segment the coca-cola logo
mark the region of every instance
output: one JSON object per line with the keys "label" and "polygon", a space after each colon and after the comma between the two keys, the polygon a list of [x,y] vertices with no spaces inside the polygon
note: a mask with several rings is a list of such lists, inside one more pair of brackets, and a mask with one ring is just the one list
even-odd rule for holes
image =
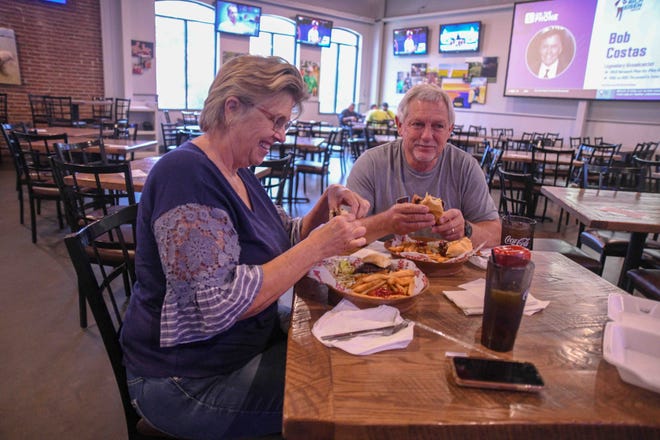
{"label": "coca-cola logo", "polygon": [[531,242],[531,238],[528,237],[514,238],[508,234],[504,239],[503,244],[506,245],[517,245],[522,246],[529,249],[530,247]]}

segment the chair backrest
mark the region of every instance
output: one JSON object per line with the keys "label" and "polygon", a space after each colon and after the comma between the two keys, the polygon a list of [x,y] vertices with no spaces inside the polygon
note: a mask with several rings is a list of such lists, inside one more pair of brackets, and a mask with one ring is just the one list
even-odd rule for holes
{"label": "chair backrest", "polygon": [[491,128],[491,136],[494,137],[504,136],[505,134],[505,129],[503,128]]}
{"label": "chair backrest", "polygon": [[501,193],[500,198],[500,205],[504,214],[511,214],[525,216],[533,219],[536,207],[535,198],[533,191],[533,181],[531,173],[507,171],[498,166],[497,171],[500,182]]}
{"label": "chair backrest", "polygon": [[0,124],[4,124],[9,122],[8,113],[8,97],[6,93],[0,93]]}
{"label": "chair backrest", "polygon": [[486,179],[489,189],[491,189],[493,185],[494,177],[501,162],[501,157],[503,153],[503,148],[491,147],[490,152],[489,162],[485,165],[485,175]]}
{"label": "chair backrest", "polygon": [[18,164],[22,169],[23,176],[26,180],[29,187],[50,182],[52,187],[51,176],[51,166],[48,158],[55,153],[53,144],[57,142],[68,143],[68,137],[66,133],[48,135],[29,133],[15,130],[10,133],[15,139],[16,145],[19,149],[16,153],[16,158],[19,162]]}
{"label": "chair backrest", "polygon": [[97,139],[72,143],[54,143],[53,146],[57,157],[64,162],[83,164],[89,164],[108,163],[107,154],[106,156],[103,140],[101,138]]}
{"label": "chair backrest", "polygon": [[163,145],[166,150],[176,148],[178,145],[178,129],[176,123],[166,122],[162,122],[161,126],[163,141]]}
{"label": "chair backrest", "polygon": [[605,190],[624,191],[639,191],[644,182],[642,175],[642,169],[635,166],[621,166],[611,165],[607,166],[603,165],[586,163],[583,165],[582,178],[583,176],[581,187]]}
{"label": "chair backrest", "polygon": [[50,116],[48,112],[48,108],[45,99],[47,95],[38,95],[30,94],[28,95],[32,118],[33,127],[37,127],[38,124],[49,124],[50,120]]}
{"label": "chair backrest", "polygon": [[98,101],[91,104],[92,112],[92,116],[93,122],[97,124],[110,123],[114,121],[114,98],[98,97],[94,97],[92,101]]}
{"label": "chair backrest", "polygon": [[73,126],[75,122],[73,117],[72,100],[71,96],[47,96],[44,98],[49,116],[49,125],[54,126]]}
{"label": "chair backrest", "polygon": [[164,111],[163,109],[163,114],[166,123],[170,123],[172,122],[171,119],[169,112],[169,110],[165,109]]}
{"label": "chair backrest", "polygon": [[574,150],[563,150],[559,148],[549,148],[534,146],[532,148],[532,156],[531,169],[535,183],[540,185],[557,186],[568,186],[573,174]]}
{"label": "chair backrest", "polygon": [[654,160],[633,156],[632,161],[634,166],[640,168],[640,191],[651,192],[660,192],[660,160]]}
{"label": "chair backrest", "polygon": [[[123,364],[123,353],[119,340],[119,333],[122,323],[120,295],[124,293],[124,281],[127,277],[134,282],[134,265],[129,256],[130,244],[124,239],[126,225],[134,231],[137,215],[137,205],[132,205],[87,226],[76,233],[67,235],[64,241],[77,276],[79,290],[88,303],[97,325],[113,370],[123,406],[129,439],[139,438],[137,428],[139,417],[131,404],[125,368]],[[112,240],[119,251],[122,262],[111,267],[98,266],[96,262],[102,260],[101,255],[109,240]]]}
{"label": "chair backrest", "polygon": [[[570,141],[570,145],[571,149],[576,150],[578,149],[583,142],[582,138],[580,137],[570,137],[569,139]],[[587,143],[589,142],[584,142]]]}
{"label": "chair backrest", "polygon": [[125,98],[115,98],[114,107],[114,120],[115,124],[123,124],[127,125],[129,121],[130,117],[130,111],[131,99]]}
{"label": "chair backrest", "polygon": [[262,166],[271,168],[269,175],[261,179],[262,186],[263,186],[275,204],[281,205],[283,203],[285,187],[287,180],[291,186],[291,180],[293,173],[292,160],[293,156],[289,154],[282,158],[276,159],[268,159],[263,161],[261,165]]}
{"label": "chair backrest", "polygon": [[630,159],[629,163],[632,163],[632,158],[636,156],[640,159],[654,160],[654,155],[658,147],[658,142],[644,142],[642,143],[638,143],[635,147],[631,155],[629,155]]}
{"label": "chair backrest", "polygon": [[[583,162],[581,167],[575,167],[573,181],[583,187],[592,187],[593,179],[597,179],[596,170],[600,167],[601,170],[597,173],[602,173],[604,168],[611,167],[617,146],[613,145],[592,145],[582,143],[576,153],[575,160]],[[587,165],[590,165],[588,174],[585,171]],[[585,182],[585,179],[592,179],[591,183]]]}
{"label": "chair backrest", "polygon": [[[130,167],[130,163],[126,162],[103,164],[90,164],[68,163],[57,157],[50,157],[53,177],[58,188],[64,205],[67,222],[73,233],[85,226],[117,210],[122,200],[126,200],[127,204],[135,204],[135,194]],[[103,176],[112,176],[119,174],[123,177],[123,186],[126,190],[111,190],[106,188],[101,180]],[[93,175],[94,184],[82,183],[79,174]]]}
{"label": "chair backrest", "polygon": [[194,111],[181,111],[181,113],[184,129],[190,126],[197,126],[199,125],[198,116],[198,112]]}
{"label": "chair backrest", "polygon": [[16,187],[17,191],[22,192],[22,185],[25,183],[23,179],[24,168],[22,154],[19,142],[16,138],[13,133],[15,126],[11,124],[0,124],[0,129],[3,135],[4,141],[8,148],[16,173]]}

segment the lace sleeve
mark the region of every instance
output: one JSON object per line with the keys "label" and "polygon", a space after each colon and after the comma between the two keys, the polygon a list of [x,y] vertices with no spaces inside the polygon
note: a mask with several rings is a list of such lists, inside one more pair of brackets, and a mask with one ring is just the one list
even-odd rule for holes
{"label": "lace sleeve", "polygon": [[154,227],[160,258],[166,277],[166,292],[161,312],[160,343],[162,347],[170,347],[179,344],[205,340],[230,328],[249,307],[264,281],[261,266],[238,265],[240,250],[237,233],[225,210],[194,204],[186,204],[170,210],[156,220]]}
{"label": "lace sleeve", "polygon": [[292,246],[296,244],[300,241],[300,232],[302,225],[302,217],[298,217],[294,218],[290,217],[286,212],[280,205],[276,205],[277,210],[280,218],[281,219],[285,229],[289,235],[290,243]]}

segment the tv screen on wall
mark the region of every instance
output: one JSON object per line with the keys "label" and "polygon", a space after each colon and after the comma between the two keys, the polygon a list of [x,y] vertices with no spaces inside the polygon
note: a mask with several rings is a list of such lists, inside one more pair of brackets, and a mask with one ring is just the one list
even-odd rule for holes
{"label": "tv screen on wall", "polygon": [[439,42],[439,53],[445,53],[477,52],[480,50],[481,30],[482,26],[480,21],[440,25]]}
{"label": "tv screen on wall", "polygon": [[296,31],[297,35],[296,39],[298,43],[323,47],[329,47],[331,43],[331,37],[333,25],[332,21],[317,18],[298,15],[296,18]]}
{"label": "tv screen on wall", "polygon": [[660,76],[657,71],[660,63],[660,1],[656,1],[568,0],[554,0],[515,3],[504,96],[545,97],[575,99],[613,100],[660,100]]}
{"label": "tv screen on wall", "polygon": [[260,7],[237,3],[217,0],[216,5],[216,13],[215,18],[216,30],[219,32],[238,35],[259,36],[261,9]]}
{"label": "tv screen on wall", "polygon": [[393,32],[393,51],[394,55],[425,55],[428,51],[428,27],[415,27],[413,28],[409,28],[395,29]]}

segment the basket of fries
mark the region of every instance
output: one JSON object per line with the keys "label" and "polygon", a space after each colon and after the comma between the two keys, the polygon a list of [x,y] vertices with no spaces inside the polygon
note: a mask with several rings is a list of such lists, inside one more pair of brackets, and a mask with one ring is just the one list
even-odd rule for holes
{"label": "basket of fries", "polygon": [[453,275],[461,271],[464,265],[469,259],[471,255],[472,244],[470,240],[466,238],[452,242],[428,237],[416,236],[412,238],[408,236],[402,236],[385,242],[384,247],[395,257],[411,260],[428,276],[446,276]]}
{"label": "basket of fries", "polygon": [[401,311],[407,310],[415,304],[420,294],[427,289],[429,282],[425,275],[413,262],[403,259],[393,259],[390,267],[379,271],[368,273],[362,273],[358,270],[364,264],[360,258],[352,256],[339,256],[326,259],[309,271],[308,276],[328,286],[329,290],[328,300],[331,305],[344,298],[361,308],[375,307],[384,304],[396,307]]}

